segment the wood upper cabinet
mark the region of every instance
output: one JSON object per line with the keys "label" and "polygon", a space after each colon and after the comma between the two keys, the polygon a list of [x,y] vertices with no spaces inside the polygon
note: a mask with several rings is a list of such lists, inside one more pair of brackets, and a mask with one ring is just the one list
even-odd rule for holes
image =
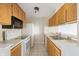
{"label": "wood upper cabinet", "polygon": [[65,5],[63,5],[58,11],[58,20],[59,24],[58,22],[59,25],[65,23],[66,21],[66,14]]}
{"label": "wood upper cabinet", "polygon": [[55,19],[56,21],[56,15],[55,15],[51,17],[49,21],[49,26],[53,26],[56,25]]}
{"label": "wood upper cabinet", "polygon": [[15,3],[0,3],[0,24],[5,25],[11,25],[11,16],[14,16],[19,19],[23,21],[25,21],[25,12],[21,9],[19,5]]}
{"label": "wood upper cabinet", "polygon": [[6,3],[0,3],[0,24],[5,25],[11,25],[11,21],[12,11],[12,4]]}
{"label": "wood upper cabinet", "polygon": [[19,15],[20,20],[23,20],[21,21],[26,22],[26,15],[24,11],[20,8],[19,12],[20,10]]}
{"label": "wood upper cabinet", "polygon": [[18,44],[18,45],[11,49],[11,56],[21,56],[21,44]]}
{"label": "wood upper cabinet", "polygon": [[55,26],[55,18],[56,20],[55,14],[52,18],[52,26]]}
{"label": "wood upper cabinet", "polygon": [[[67,22],[68,22],[72,23],[70,22],[78,20],[77,19],[77,3],[67,3],[63,5],[54,15],[53,17],[52,15],[52,18],[49,22],[51,23],[48,23],[52,26],[63,24]],[[52,24],[53,25],[51,25],[51,24]]]}
{"label": "wood upper cabinet", "polygon": [[22,20],[23,20],[23,15],[24,17],[23,12],[23,11],[19,6],[19,19]]}
{"label": "wood upper cabinet", "polygon": [[23,21],[25,21],[25,13],[18,4],[13,4],[13,16],[14,16]]}
{"label": "wood upper cabinet", "polygon": [[13,10],[12,8],[13,12],[13,16],[16,16],[14,17],[19,18],[19,9],[18,4],[14,3],[16,4],[12,4],[13,6]]}
{"label": "wood upper cabinet", "polygon": [[52,18],[50,18],[49,21],[49,26],[52,26]]}
{"label": "wood upper cabinet", "polygon": [[47,47],[48,55],[51,56],[61,56],[61,50],[51,41],[48,37],[47,39]]}
{"label": "wood upper cabinet", "polygon": [[66,3],[68,4],[64,4],[66,5],[67,17],[67,22],[68,22],[72,21],[77,20],[77,3]]}
{"label": "wood upper cabinet", "polygon": [[53,16],[55,17],[54,20],[54,25],[57,26],[58,24],[58,20],[57,13]]}
{"label": "wood upper cabinet", "polygon": [[27,20],[26,15],[24,11],[23,16],[23,20],[26,24]]}

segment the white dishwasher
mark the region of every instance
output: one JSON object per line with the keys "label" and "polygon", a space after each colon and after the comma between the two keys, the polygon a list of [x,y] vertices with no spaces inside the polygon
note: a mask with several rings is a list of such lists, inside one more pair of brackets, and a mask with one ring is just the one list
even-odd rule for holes
{"label": "white dishwasher", "polygon": [[23,40],[22,45],[22,56],[29,56],[30,52],[31,40],[30,36],[28,37],[27,38]]}

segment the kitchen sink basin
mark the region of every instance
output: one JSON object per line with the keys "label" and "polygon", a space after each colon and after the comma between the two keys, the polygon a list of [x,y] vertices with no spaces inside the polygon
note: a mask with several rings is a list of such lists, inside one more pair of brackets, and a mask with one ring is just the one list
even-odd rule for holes
{"label": "kitchen sink basin", "polygon": [[58,36],[49,36],[55,40],[64,40],[67,39],[59,36]]}
{"label": "kitchen sink basin", "polygon": [[21,39],[25,39],[27,37],[25,36],[21,36]]}
{"label": "kitchen sink basin", "polygon": [[20,36],[15,39],[25,39],[29,36]]}

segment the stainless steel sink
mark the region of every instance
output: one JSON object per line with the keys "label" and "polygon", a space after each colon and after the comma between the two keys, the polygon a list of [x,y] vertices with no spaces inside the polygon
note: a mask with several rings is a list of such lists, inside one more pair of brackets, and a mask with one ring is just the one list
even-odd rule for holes
{"label": "stainless steel sink", "polygon": [[28,37],[29,36],[20,36],[15,39],[24,39]]}
{"label": "stainless steel sink", "polygon": [[21,39],[24,39],[28,36],[21,36]]}
{"label": "stainless steel sink", "polygon": [[49,36],[55,40],[65,40],[66,38],[59,36]]}

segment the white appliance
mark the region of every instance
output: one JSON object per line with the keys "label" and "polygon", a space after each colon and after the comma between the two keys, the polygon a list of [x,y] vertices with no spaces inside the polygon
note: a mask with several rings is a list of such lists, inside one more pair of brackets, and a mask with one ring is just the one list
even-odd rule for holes
{"label": "white appliance", "polygon": [[30,50],[31,44],[30,46],[31,42],[30,36],[29,36],[23,40],[22,45],[22,56],[29,56],[30,54]]}
{"label": "white appliance", "polygon": [[35,46],[34,45],[34,24],[30,23],[29,23],[27,24],[26,25],[26,30],[27,34],[25,35],[29,34],[27,35],[31,35],[31,47]]}

